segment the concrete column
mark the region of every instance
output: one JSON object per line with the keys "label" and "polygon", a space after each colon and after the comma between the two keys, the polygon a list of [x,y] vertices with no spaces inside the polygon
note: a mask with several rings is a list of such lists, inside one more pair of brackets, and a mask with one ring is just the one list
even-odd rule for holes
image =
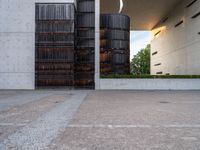
{"label": "concrete column", "polygon": [[35,9],[34,2],[30,0],[29,1],[23,0],[7,1],[9,0],[0,0],[0,89],[29,89],[31,90],[35,89],[35,43]]}
{"label": "concrete column", "polygon": [[100,0],[95,0],[95,88],[96,90],[100,89]]}

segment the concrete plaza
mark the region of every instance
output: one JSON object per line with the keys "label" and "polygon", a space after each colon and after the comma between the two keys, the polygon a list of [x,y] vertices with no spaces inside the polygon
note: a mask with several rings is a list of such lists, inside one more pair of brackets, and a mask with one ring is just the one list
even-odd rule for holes
{"label": "concrete plaza", "polygon": [[104,91],[64,90],[37,90],[35,91],[0,91],[0,149],[26,149],[74,150],[138,150],[199,150],[200,146],[200,91]]}

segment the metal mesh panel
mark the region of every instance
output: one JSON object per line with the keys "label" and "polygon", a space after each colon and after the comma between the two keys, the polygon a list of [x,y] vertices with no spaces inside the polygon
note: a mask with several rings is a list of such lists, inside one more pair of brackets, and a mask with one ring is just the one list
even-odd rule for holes
{"label": "metal mesh panel", "polygon": [[77,17],[77,27],[82,28],[92,28],[93,27],[94,29],[95,25],[95,20],[94,22],[95,17],[94,13],[79,13]]}
{"label": "metal mesh panel", "polygon": [[109,39],[111,40],[107,39],[102,39],[101,42],[101,47],[105,49],[112,49],[121,50],[125,50],[129,49],[129,41],[121,40],[115,40]]}
{"label": "metal mesh panel", "polygon": [[84,39],[82,38],[89,39],[94,39],[94,34],[95,34],[93,29],[89,29],[91,30],[78,30],[77,33],[77,37],[78,35],[79,39]]}
{"label": "metal mesh panel", "polygon": [[95,24],[94,5],[95,0],[77,0],[77,15],[76,34],[76,44],[75,63],[75,83],[76,87],[85,87],[94,88],[94,55],[95,43],[94,36],[95,38],[94,28]]}
{"label": "metal mesh panel", "polygon": [[101,74],[105,75],[108,74],[129,74],[130,72],[130,64],[129,59],[130,51],[129,53],[130,45],[130,19],[128,16],[120,14],[101,14],[100,20],[101,24],[101,30],[100,35],[101,39],[100,43],[101,47],[100,61],[100,66]]}
{"label": "metal mesh panel", "polygon": [[79,1],[78,6],[77,4],[78,10],[78,11],[83,13],[84,12],[93,12],[94,13],[95,12],[94,1]]}
{"label": "metal mesh panel", "polygon": [[51,20],[53,21],[47,21],[37,22],[36,27],[36,32],[45,33],[50,32],[54,32],[69,33],[74,33],[74,22],[72,19],[70,23],[70,21],[64,21],[66,20],[61,21],[57,21]]}
{"label": "metal mesh panel", "polygon": [[105,39],[116,40],[127,40],[127,42],[130,38],[130,34],[129,31],[119,30],[113,30],[115,29],[111,30],[108,30],[104,29],[106,30],[101,30],[101,39]]}
{"label": "metal mesh panel", "polygon": [[75,12],[73,4],[36,4],[36,34],[35,38],[36,42],[36,86],[42,86],[46,87],[51,86],[74,86],[74,18]]}
{"label": "metal mesh panel", "polygon": [[101,19],[100,26],[101,28],[112,29],[112,30],[119,29],[123,30],[130,31],[130,18],[128,16],[121,14],[101,14],[100,21]]}
{"label": "metal mesh panel", "polygon": [[36,20],[73,20],[75,19],[74,16],[75,9],[73,4],[36,4]]}

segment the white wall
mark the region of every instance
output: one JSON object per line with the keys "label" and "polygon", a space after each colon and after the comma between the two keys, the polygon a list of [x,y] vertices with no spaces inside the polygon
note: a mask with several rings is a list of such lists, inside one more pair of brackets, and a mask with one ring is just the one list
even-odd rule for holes
{"label": "white wall", "polygon": [[103,90],[200,90],[200,79],[100,79],[100,89]]}
{"label": "white wall", "polygon": [[35,3],[41,2],[64,3],[70,2],[74,2],[74,0],[0,0],[0,89],[35,89]]}
{"label": "white wall", "polygon": [[[175,75],[173,74],[181,75],[185,74],[200,75],[200,35],[197,33],[200,32],[200,16],[194,19],[191,19],[192,16],[198,12],[200,12],[200,1],[198,1],[191,6],[192,7],[186,8],[186,6],[193,0],[183,0],[178,6],[174,8],[168,16],[170,18],[164,23],[159,23],[152,31],[153,35],[161,30],[161,33],[154,37],[151,44],[152,53],[156,51],[159,53],[151,57],[151,74],[155,74],[161,71],[165,74],[169,73]],[[183,24],[175,28],[174,25],[178,23],[180,20],[184,20]],[[159,66],[155,66],[153,65],[160,63],[162,64]]]}

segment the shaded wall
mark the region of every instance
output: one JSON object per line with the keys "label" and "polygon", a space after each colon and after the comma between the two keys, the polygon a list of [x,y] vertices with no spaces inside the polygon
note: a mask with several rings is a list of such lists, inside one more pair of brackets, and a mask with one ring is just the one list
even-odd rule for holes
{"label": "shaded wall", "polygon": [[199,75],[200,73],[200,14],[200,1],[198,0],[193,3],[193,0],[184,0],[176,7],[164,18],[160,22],[152,31],[153,38],[151,42],[151,74],[155,75],[156,74],[160,74],[183,75]]}

